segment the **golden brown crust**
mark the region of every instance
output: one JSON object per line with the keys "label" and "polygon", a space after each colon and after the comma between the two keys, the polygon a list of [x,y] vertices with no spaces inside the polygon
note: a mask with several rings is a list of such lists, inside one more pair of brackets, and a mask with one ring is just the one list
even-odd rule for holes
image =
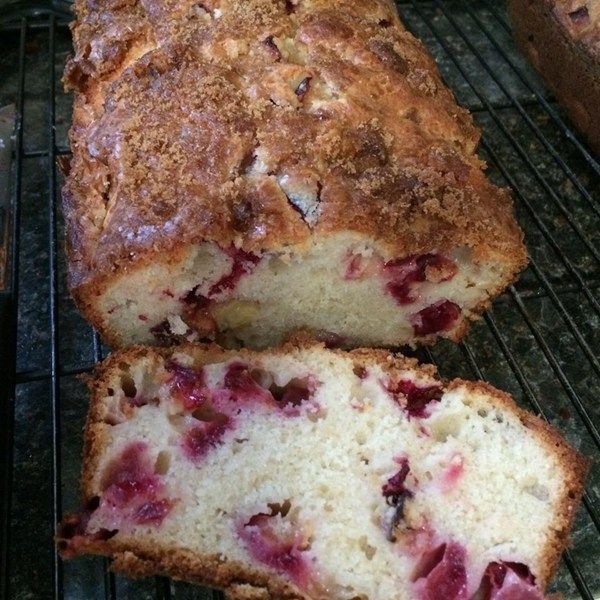
{"label": "golden brown crust", "polygon": [[[525,264],[525,252],[508,193],[487,182],[474,152],[479,135],[466,111],[458,107],[421,44],[403,28],[388,0],[300,0],[211,0],[207,2],[139,0],[116,0],[102,5],[95,0],[76,0],[77,21],[73,27],[75,55],[66,69],[65,82],[77,91],[71,137],[73,160],[63,195],[69,249],[71,286],[78,286],[134,264],[155,253],[177,252],[184,245],[210,239],[225,246],[234,242],[252,251],[309,243],[312,236],[345,230],[359,231],[388,245],[395,256],[465,246],[473,248],[477,259],[498,258],[516,272]],[[279,179],[285,176],[296,178],[318,190],[318,219],[307,222],[282,190]]]}
{"label": "golden brown crust", "polygon": [[[600,3],[581,0],[540,0],[535,2],[519,0],[509,0],[508,7],[515,38],[519,46],[542,76],[559,101],[564,105],[573,121],[584,134],[595,151],[600,153],[600,121],[597,117],[600,103]],[[586,18],[572,16],[588,14]]]}
{"label": "golden brown crust", "polygon": [[110,539],[105,541],[85,540],[82,549],[87,553],[112,557],[111,570],[119,572],[133,578],[138,578],[156,575],[165,575],[172,578],[202,585],[206,585],[223,590],[228,598],[243,600],[311,600],[295,586],[276,576],[261,570],[253,569],[239,562],[227,560],[217,555],[201,555],[181,548],[147,543],[122,538],[118,540]]}

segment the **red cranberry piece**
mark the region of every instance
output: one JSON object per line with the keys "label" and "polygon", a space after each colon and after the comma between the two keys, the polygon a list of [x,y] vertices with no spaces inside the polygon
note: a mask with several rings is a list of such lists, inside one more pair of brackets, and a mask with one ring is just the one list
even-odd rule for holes
{"label": "red cranberry piece", "polygon": [[309,378],[303,379],[293,379],[281,388],[274,384],[268,389],[284,413],[290,416],[298,416],[300,413],[299,409],[301,405],[310,400],[314,391],[314,382]]}
{"label": "red cranberry piece", "polygon": [[155,495],[161,486],[158,477],[152,476],[136,479],[132,479],[115,483],[107,488],[102,499],[102,503],[121,508],[128,505],[138,498]]}
{"label": "red cranberry piece", "polygon": [[155,501],[148,501],[141,505],[135,512],[133,516],[134,523],[142,525],[149,524],[160,525],[172,507],[172,502],[166,499]]}
{"label": "red cranberry piece", "polygon": [[502,587],[507,571],[507,567],[504,563],[493,562],[488,565],[484,574],[484,580],[488,579],[487,580],[491,588],[498,588]]}
{"label": "red cranberry piece", "polygon": [[272,402],[272,395],[260,385],[252,376],[252,372],[247,364],[239,362],[233,362],[228,367],[224,379],[224,385],[232,394],[235,399],[247,403],[255,401],[261,401]]}
{"label": "red cranberry piece", "polygon": [[[411,294],[414,283],[425,280],[425,269],[420,269],[417,261],[418,257],[413,255],[403,259],[396,259],[385,263],[384,267],[388,275],[392,277],[392,281],[387,284],[386,289],[394,298],[398,304],[403,305],[412,303],[417,299]],[[423,255],[426,257],[431,255]]]}
{"label": "red cranberry piece", "polygon": [[417,572],[415,585],[419,593],[420,600],[467,600],[467,577],[465,565],[466,553],[464,548],[459,544],[452,542],[441,546],[423,558]]}
{"label": "red cranberry piece", "polygon": [[443,559],[446,549],[446,544],[442,544],[435,547],[426,549],[420,557],[418,564],[413,575],[412,580],[415,581],[428,576],[438,564],[440,564]]}
{"label": "red cranberry piece", "polygon": [[456,304],[448,300],[440,300],[440,301],[420,311],[415,315],[411,319],[415,335],[422,336],[449,330],[454,324],[460,316],[460,307]]}
{"label": "red cranberry piece", "polygon": [[386,289],[399,305],[405,305],[414,303],[417,299],[411,292],[411,285],[408,283],[402,283],[400,284],[393,282],[387,284]]}
{"label": "red cranberry piece", "polygon": [[147,454],[147,445],[143,442],[134,442],[125,447],[119,456],[110,462],[106,470],[102,480],[102,489],[105,490],[111,486],[124,484],[125,485],[135,482],[144,480],[153,474],[153,466]]}
{"label": "red cranberry piece", "polygon": [[544,600],[544,596],[535,584],[535,579],[527,566],[521,563],[507,562],[493,562],[488,565],[484,574],[478,595],[483,600]]}
{"label": "red cranberry piece", "polygon": [[419,386],[409,380],[401,380],[396,383],[389,383],[386,388],[392,395],[395,401],[403,407],[411,418],[427,418],[429,415],[428,407],[431,402],[436,401],[440,401],[443,393],[442,389],[439,385]]}
{"label": "red cranberry piece", "polygon": [[115,507],[123,507],[127,505],[137,498],[148,495],[153,495],[159,486],[158,478],[152,476],[135,479],[133,478],[115,483],[106,489],[103,499],[103,502]]}
{"label": "red cranberry piece", "polygon": [[226,252],[232,260],[232,266],[229,274],[223,276],[210,288],[209,295],[210,298],[220,294],[225,291],[234,289],[238,282],[244,275],[249,274],[253,270],[260,260],[259,256],[253,253],[234,248],[230,248]]}
{"label": "red cranberry piece", "polygon": [[417,265],[416,263],[417,255],[411,255],[402,259],[393,259],[388,261],[384,264],[384,268],[387,274],[397,280],[402,279],[417,270]]}
{"label": "red cranberry piece", "polygon": [[193,368],[184,366],[172,360],[168,360],[164,367],[171,376],[169,382],[171,387],[178,399],[186,410],[192,410],[204,404],[209,399],[209,391],[205,384],[205,378],[203,368]]}
{"label": "red cranberry piece", "polygon": [[208,451],[218,445],[223,437],[227,430],[231,428],[232,423],[228,417],[223,416],[222,420],[199,424],[190,429],[185,435],[183,439],[183,448],[186,455],[192,460],[197,460],[205,456]]}
{"label": "red cranberry piece", "polygon": [[126,446],[121,454],[110,462],[102,479],[101,486],[104,492],[100,501],[94,505],[93,511],[100,525],[108,525],[111,531],[119,528],[124,524],[131,523],[159,525],[170,510],[173,502],[162,497],[164,485],[160,477],[154,474],[154,464],[148,452],[147,444],[139,441]]}
{"label": "red cranberry piece", "polygon": [[510,573],[507,577],[505,585],[499,590],[495,591],[489,596],[489,600],[545,600],[545,597],[541,591],[535,586],[525,583],[517,577],[514,573]]}
{"label": "red cranberry piece", "polygon": [[286,575],[302,589],[306,589],[310,582],[310,571],[301,548],[303,540],[303,535],[299,532],[280,537],[271,526],[270,522],[273,516],[261,513],[250,518],[248,522],[240,528],[239,534],[251,556],[256,560]]}
{"label": "red cranberry piece", "polygon": [[292,383],[294,382],[288,384],[283,388],[280,396],[275,398],[283,405],[297,407],[310,398],[310,392],[307,385],[303,385],[300,383]]}
{"label": "red cranberry piece", "polygon": [[448,492],[454,488],[464,473],[464,457],[458,452],[453,454],[448,466],[445,470],[441,482],[441,487],[443,492]]}
{"label": "red cranberry piece", "polygon": [[385,269],[392,279],[386,286],[387,291],[392,295],[399,305],[412,304],[417,298],[413,292],[417,284],[427,281],[429,273],[435,272],[435,282],[447,281],[453,278],[457,271],[457,267],[454,261],[437,254],[426,254],[424,255],[414,255],[406,258],[389,261],[385,264]]}
{"label": "red cranberry piece", "polygon": [[404,483],[410,470],[408,459],[404,457],[399,460],[401,466],[399,471],[389,479],[382,487],[382,492],[388,504],[396,508],[393,515],[387,531],[387,539],[392,542],[396,542],[395,529],[404,515],[404,508],[405,500],[412,497],[413,493],[405,487]]}
{"label": "red cranberry piece", "polygon": [[113,459],[107,468],[102,481],[102,488],[104,492],[101,504],[108,504],[115,507],[124,507],[139,498],[154,496],[161,486],[159,479],[154,474],[154,466],[148,455],[146,443],[141,442],[135,442],[126,447],[117,458]]}
{"label": "red cranberry piece", "polygon": [[267,389],[260,384],[263,374],[258,370],[253,370],[246,364],[239,362],[234,362],[229,365],[224,377],[224,397],[220,391],[215,394],[217,401],[239,401],[247,405],[256,402],[282,410],[287,416],[298,416],[300,412],[299,408],[302,404],[311,399],[315,386],[311,378],[299,379],[295,378],[282,387],[273,384]]}
{"label": "red cranberry piece", "polygon": [[412,493],[403,485],[410,470],[408,459],[404,457],[399,460],[400,468],[398,472],[388,479],[387,483],[382,486],[382,493],[391,504],[395,504],[395,497],[406,494],[412,495]]}
{"label": "red cranberry piece", "polygon": [[116,484],[107,489],[104,494],[96,514],[99,524],[108,523],[111,528],[121,528],[129,523],[159,526],[167,515],[173,505],[173,500],[163,497],[164,485],[158,476],[135,482]]}

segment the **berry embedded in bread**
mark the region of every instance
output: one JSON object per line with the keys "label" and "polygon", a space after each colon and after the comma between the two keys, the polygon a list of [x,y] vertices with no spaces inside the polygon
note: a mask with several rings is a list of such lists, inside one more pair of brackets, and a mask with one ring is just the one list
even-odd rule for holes
{"label": "berry embedded in bread", "polygon": [[85,511],[63,519],[58,541],[64,558],[88,553],[112,556],[114,568],[134,577],[160,573],[221,588],[233,599],[506,600],[540,600],[566,544],[588,464],[541,420],[517,408],[510,397],[481,382],[439,381],[433,367],[382,351],[360,350],[347,353],[325,349],[323,345],[298,342],[268,352],[225,351],[216,346],[189,345],[168,349],[138,347],[112,354],[91,382],[92,400],[86,431],[82,488]]}
{"label": "berry embedded in bread", "polygon": [[257,347],[276,345],[292,330],[307,330],[335,344],[389,346],[431,341],[438,336],[459,340],[472,320],[512,281],[527,262],[522,233],[515,221],[509,192],[490,184],[475,153],[479,134],[466,110],[459,108],[421,44],[402,27],[392,2],[343,0],[227,0],[99,3],[77,0],[74,33],[75,54],[66,68],[65,81],[76,92],[71,139],[73,155],[63,195],[69,253],[70,288],[80,308],[111,346],[214,339]]}

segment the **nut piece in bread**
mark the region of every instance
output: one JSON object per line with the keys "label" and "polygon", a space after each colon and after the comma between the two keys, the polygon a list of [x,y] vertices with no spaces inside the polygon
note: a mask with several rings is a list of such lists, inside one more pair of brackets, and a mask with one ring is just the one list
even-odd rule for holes
{"label": "nut piece in bread", "polygon": [[228,0],[102,3],[77,0],[73,30],[75,54],[66,68],[65,81],[76,92],[71,137],[73,156],[63,195],[69,255],[70,290],[82,311],[111,346],[211,339],[260,347],[278,344],[291,330],[304,329],[346,346],[415,344],[443,336],[456,340],[526,264],[526,253],[508,192],[489,183],[475,153],[479,132],[442,82],[432,58],[400,22],[392,3],[382,0]]}
{"label": "nut piece in bread", "polygon": [[324,345],[297,342],[268,352],[225,351],[216,346],[185,346],[169,349],[138,347],[115,353],[101,366],[91,383],[92,399],[86,431],[82,488],[85,512],[64,519],[58,540],[64,558],[89,553],[111,556],[116,569],[132,576],[163,574],[224,589],[230,598],[347,600],[351,599],[390,600],[541,599],[565,546],[588,464],[551,427],[517,407],[510,397],[483,383],[437,380],[434,368],[384,351],[360,350],[349,353],[324,349]]}

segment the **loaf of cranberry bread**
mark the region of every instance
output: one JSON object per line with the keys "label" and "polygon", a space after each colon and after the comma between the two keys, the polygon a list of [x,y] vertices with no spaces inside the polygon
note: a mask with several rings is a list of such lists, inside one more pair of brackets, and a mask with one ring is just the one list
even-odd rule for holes
{"label": "loaf of cranberry bread", "polygon": [[271,351],[225,351],[216,346],[191,345],[169,348],[134,347],[111,355],[91,382],[92,399],[85,437],[83,484],[84,513],[64,518],[58,537],[63,557],[89,553],[112,556],[114,568],[134,577],[159,573],[224,589],[230,598],[248,599],[491,600],[539,600],[558,563],[581,495],[587,463],[545,423],[517,407],[510,397],[483,383],[438,380],[432,366],[418,366],[415,360],[374,350],[327,350],[323,345],[298,342]]}
{"label": "loaf of cranberry bread", "polygon": [[600,152],[600,0],[508,0],[508,7],[516,41],[542,76],[559,101],[564,105],[573,121],[584,134],[595,151]]}
{"label": "loaf of cranberry bread", "polygon": [[405,31],[391,2],[384,0],[174,0],[76,1],[75,54],[66,67],[65,82],[76,92],[71,140],[73,156],[62,198],[67,227],[71,291],[82,311],[111,346],[215,339],[258,347],[277,344],[288,332],[303,328],[341,345],[391,345],[429,341],[440,335],[456,340],[464,334],[469,320],[485,309],[526,264],[526,254],[508,192],[488,183],[475,152],[479,134],[467,112],[458,107],[421,44]]}

